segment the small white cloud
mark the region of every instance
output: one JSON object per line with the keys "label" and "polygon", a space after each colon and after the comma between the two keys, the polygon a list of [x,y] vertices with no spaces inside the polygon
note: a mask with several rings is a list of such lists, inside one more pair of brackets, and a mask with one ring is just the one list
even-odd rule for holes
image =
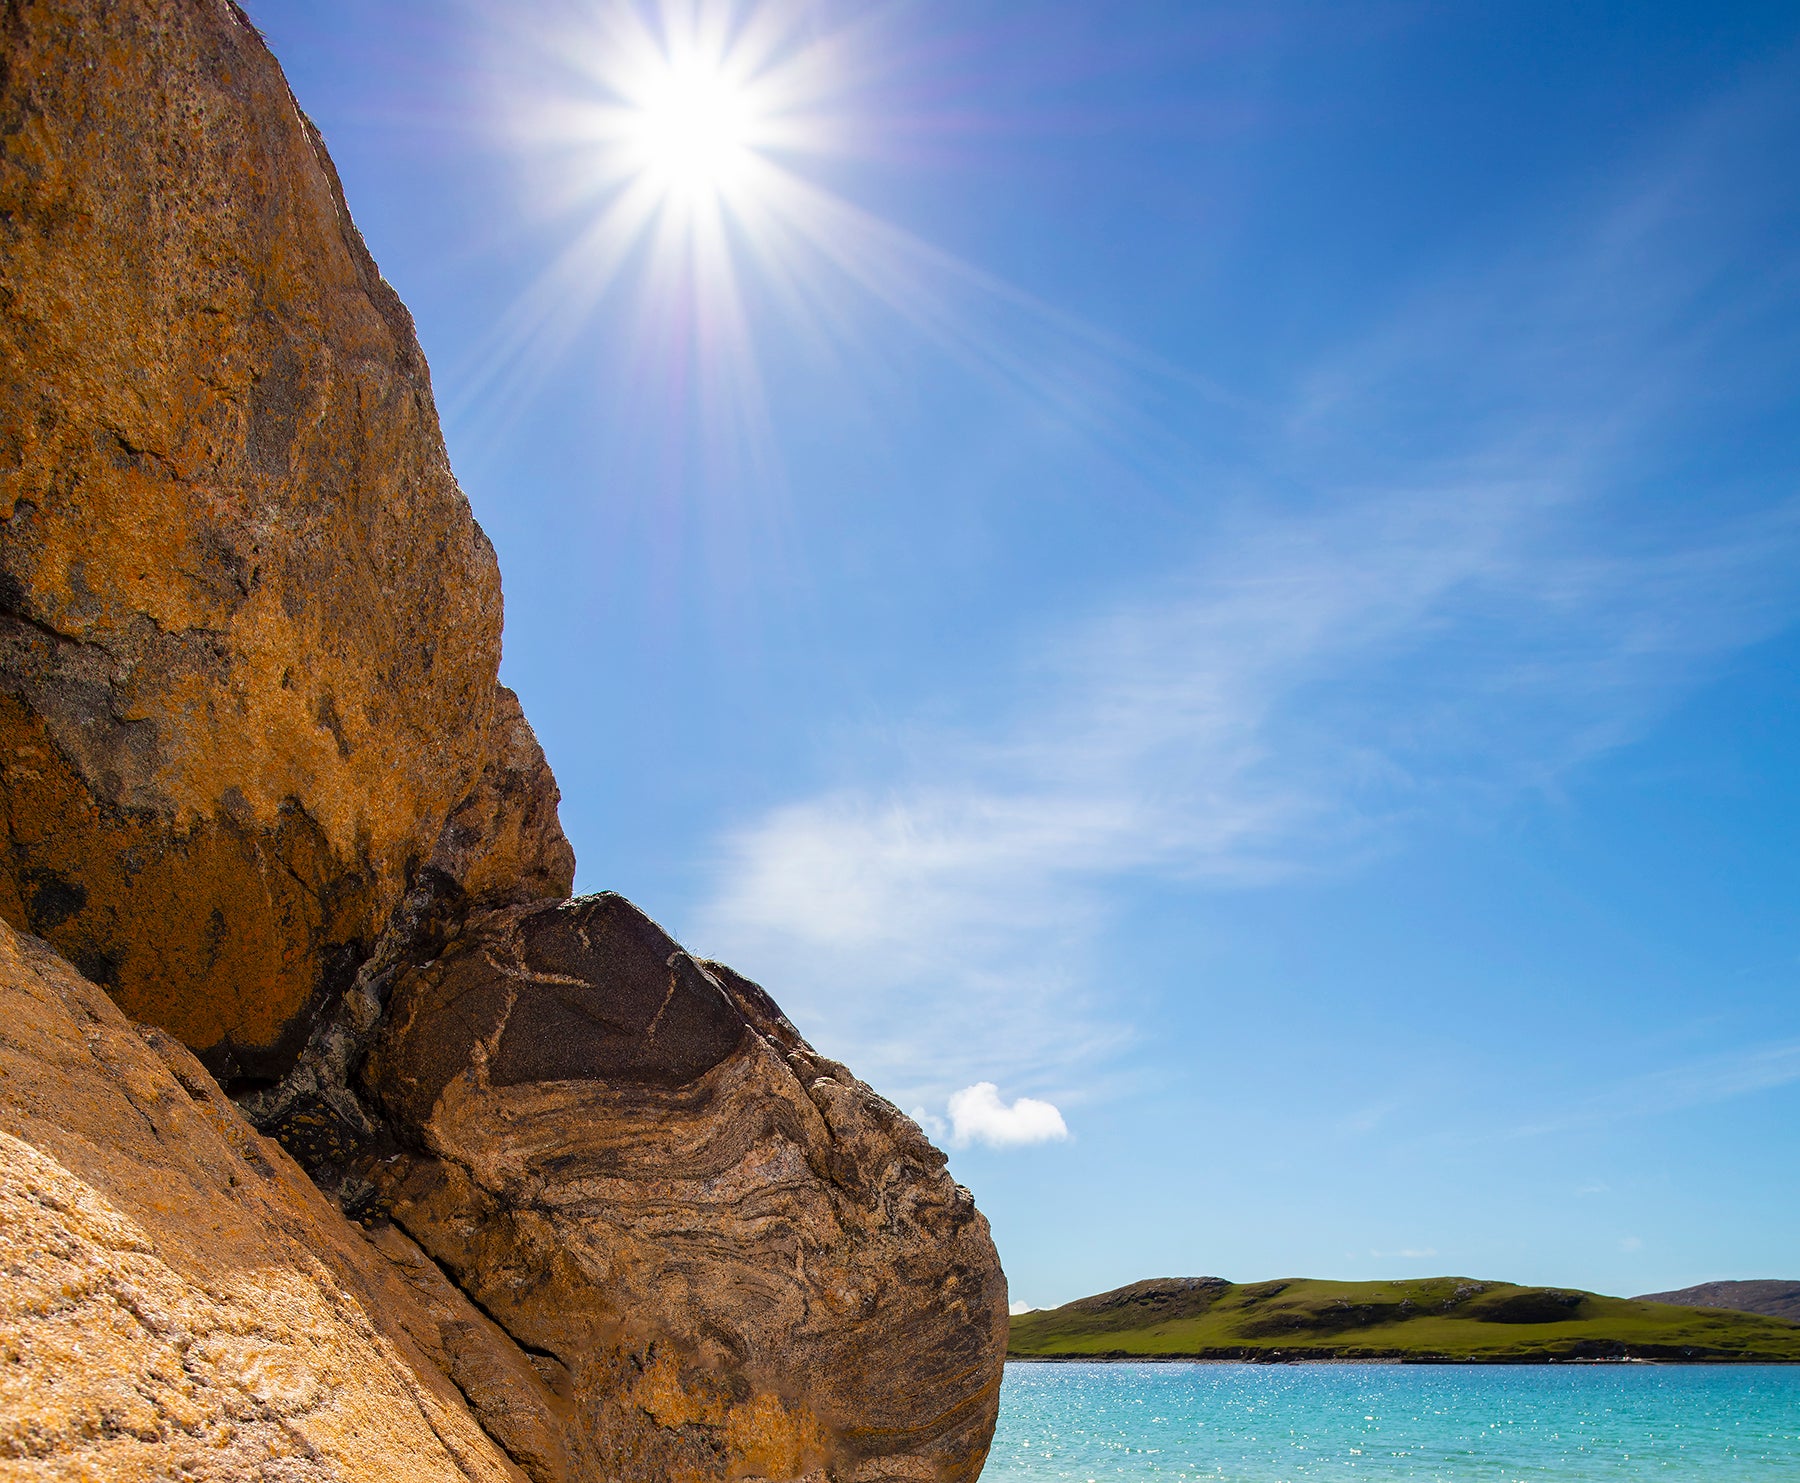
{"label": "small white cloud", "polygon": [[1584,1197],[1610,1193],[1610,1186],[1604,1183],[1597,1182],[1580,1187],[1575,1192],[1578,1197]]}
{"label": "small white cloud", "polygon": [[1046,1101],[1027,1097],[1017,1098],[1010,1106],[1001,1099],[996,1084],[982,1081],[951,1095],[948,1101],[952,1146],[965,1147],[978,1142],[996,1148],[1007,1148],[1068,1139],[1068,1130],[1058,1107]]}
{"label": "small white cloud", "polygon": [[1404,1248],[1391,1251],[1371,1250],[1369,1254],[1372,1258],[1384,1259],[1417,1260],[1436,1257],[1438,1253],[1435,1248]]}
{"label": "small white cloud", "polygon": [[1619,1241],[1620,1250],[1627,1253],[1634,1253],[1643,1249],[1644,1243],[1640,1237],[1634,1236],[1628,1236]]}
{"label": "small white cloud", "polygon": [[1017,1300],[1010,1303],[1009,1308],[1009,1314],[1015,1316],[1039,1310],[1035,1306],[1021,1300]]}

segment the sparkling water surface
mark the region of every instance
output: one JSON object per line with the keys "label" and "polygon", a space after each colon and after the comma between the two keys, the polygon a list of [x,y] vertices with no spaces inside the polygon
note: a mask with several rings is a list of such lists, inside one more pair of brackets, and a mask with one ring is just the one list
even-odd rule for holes
{"label": "sparkling water surface", "polygon": [[982,1483],[1204,1483],[1295,1483],[1306,1480],[1512,1483],[1516,1480],[1704,1480],[1708,1483],[1800,1481],[1800,1366],[1475,1366],[1012,1363],[1007,1366],[998,1429]]}

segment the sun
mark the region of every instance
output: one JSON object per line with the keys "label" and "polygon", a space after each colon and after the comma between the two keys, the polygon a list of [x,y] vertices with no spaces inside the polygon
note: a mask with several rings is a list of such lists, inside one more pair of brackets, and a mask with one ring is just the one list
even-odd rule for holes
{"label": "sun", "polygon": [[633,88],[624,125],[624,143],[637,169],[668,195],[679,198],[728,197],[742,188],[754,169],[760,120],[753,89],[734,77],[726,66],[701,60],[662,60]]}
{"label": "sun", "polygon": [[506,416],[576,339],[602,302],[630,281],[634,393],[655,381],[670,390],[664,410],[695,406],[706,421],[708,458],[721,449],[759,468],[774,466],[755,337],[776,313],[807,344],[835,357],[869,299],[897,311],[919,327],[961,342],[968,334],[939,281],[960,272],[952,260],[834,192],[819,177],[837,175],[877,138],[868,109],[886,79],[895,6],[852,4],[834,25],[822,0],[545,0],[538,24],[518,23],[507,6],[494,71],[507,130],[530,150],[531,211],[562,239],[554,256],[507,311],[483,353],[483,416]]}

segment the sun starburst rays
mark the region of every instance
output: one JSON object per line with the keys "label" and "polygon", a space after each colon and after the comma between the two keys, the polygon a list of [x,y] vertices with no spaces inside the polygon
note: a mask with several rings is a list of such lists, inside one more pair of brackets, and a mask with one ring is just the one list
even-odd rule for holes
{"label": "sun starburst rays", "polygon": [[[813,164],[857,155],[856,139],[874,135],[869,94],[880,91],[881,36],[868,30],[826,30],[815,0],[574,0],[538,12],[504,109],[539,177],[535,195],[564,244],[507,313],[465,384],[462,410],[491,427],[511,422],[566,359],[609,296],[636,315],[628,342],[608,362],[625,368],[633,401],[654,395],[669,438],[732,485],[776,464],[757,338],[818,352],[837,384],[879,395],[870,378],[895,352],[874,333],[873,308],[1000,390],[1025,397],[1046,415],[1110,442],[1162,448],[1168,440],[1146,409],[1169,387],[1170,370],[935,247],[822,185]],[[506,31],[515,45],[522,39],[516,12],[507,12]]]}

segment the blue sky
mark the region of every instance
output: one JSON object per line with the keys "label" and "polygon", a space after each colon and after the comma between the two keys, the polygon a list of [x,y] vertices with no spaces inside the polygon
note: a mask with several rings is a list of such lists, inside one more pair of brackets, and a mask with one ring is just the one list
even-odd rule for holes
{"label": "blue sky", "polygon": [[1478,1275],[1633,1292],[1721,1277],[1799,1276],[1800,995],[1800,708],[1800,24],[1789,5],[768,1],[731,11],[736,60],[767,85],[745,175],[714,196],[659,194],[603,134],[657,57],[611,0],[486,7],[421,0],[258,0],[250,7],[328,141],[371,249],[418,318],[458,475],[499,551],[507,592],[506,669],[556,766],[583,889],[621,889],[686,940],[765,982],[808,1034],[935,1130],[993,1222],[1016,1301],[1047,1305],[1147,1275]]}

